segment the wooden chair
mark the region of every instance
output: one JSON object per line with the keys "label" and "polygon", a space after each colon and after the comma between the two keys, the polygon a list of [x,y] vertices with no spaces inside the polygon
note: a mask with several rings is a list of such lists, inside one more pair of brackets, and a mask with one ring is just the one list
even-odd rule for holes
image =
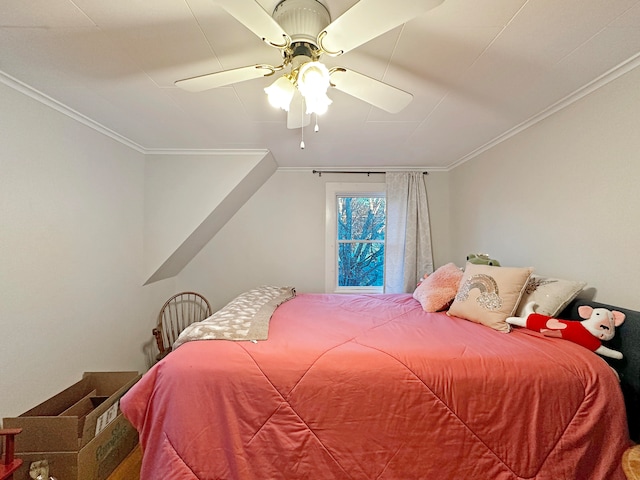
{"label": "wooden chair", "polygon": [[625,475],[628,480],[640,480],[640,445],[636,445],[629,448],[623,455],[622,464]]}
{"label": "wooden chair", "polygon": [[198,293],[188,291],[179,293],[168,299],[159,312],[157,327],[153,329],[153,334],[156,340],[159,352],[155,360],[159,360],[165,357],[171,350],[173,344],[181,332],[189,325],[195,322],[203,320],[212,314],[212,309],[207,299]]}
{"label": "wooden chair", "polygon": [[13,473],[23,464],[22,460],[14,457],[15,445],[15,436],[22,432],[22,428],[15,428],[13,429],[4,429],[0,430],[0,436],[5,437],[5,452],[3,461],[0,464],[0,480],[13,480]]}

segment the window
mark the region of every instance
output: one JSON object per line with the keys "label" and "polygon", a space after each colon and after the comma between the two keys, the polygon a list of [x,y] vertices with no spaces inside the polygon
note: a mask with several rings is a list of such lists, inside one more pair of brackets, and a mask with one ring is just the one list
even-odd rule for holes
{"label": "window", "polygon": [[385,183],[373,183],[353,184],[349,183],[326,183],[326,269],[325,286],[327,292],[365,292],[378,293],[382,292],[384,281],[384,254],[386,215]]}

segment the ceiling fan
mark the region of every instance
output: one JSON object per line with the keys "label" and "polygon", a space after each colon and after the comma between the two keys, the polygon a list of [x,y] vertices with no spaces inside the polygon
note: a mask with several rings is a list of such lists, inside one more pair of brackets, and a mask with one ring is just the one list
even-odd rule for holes
{"label": "ceiling fan", "polygon": [[284,72],[265,91],[271,104],[288,112],[287,123],[288,128],[299,128],[309,124],[311,114],[323,114],[331,102],[326,93],[329,87],[335,88],[390,113],[397,113],[409,104],[413,96],[409,93],[373,78],[343,67],[327,68],[320,60],[323,55],[339,56],[441,4],[445,0],[361,0],[332,22],[328,8],[319,0],[281,0],[270,16],[256,0],[215,0],[223,9],[269,45],[280,50],[283,58],[282,65],[259,64],[212,73],[176,81],[175,85],[187,91],[197,92]]}

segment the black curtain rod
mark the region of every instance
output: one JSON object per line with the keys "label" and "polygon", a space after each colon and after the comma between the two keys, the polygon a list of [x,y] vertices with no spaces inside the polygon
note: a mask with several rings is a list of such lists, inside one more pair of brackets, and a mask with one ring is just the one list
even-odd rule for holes
{"label": "black curtain rod", "polygon": [[[332,174],[366,174],[368,177],[372,174],[384,174],[389,173],[384,171],[353,171],[331,170],[315,170],[315,169],[311,171],[314,174],[318,174],[320,178],[323,173]],[[428,175],[428,171],[422,171],[423,175]]]}

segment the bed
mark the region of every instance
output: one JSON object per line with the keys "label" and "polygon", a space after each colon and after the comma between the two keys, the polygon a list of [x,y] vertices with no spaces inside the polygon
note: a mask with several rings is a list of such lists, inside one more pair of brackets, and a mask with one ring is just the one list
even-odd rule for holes
{"label": "bed", "polygon": [[[638,410],[638,339],[639,313],[626,310],[627,318],[615,340],[626,357],[621,361],[608,361],[578,345],[520,328],[506,334],[443,312],[426,312],[411,294],[350,295],[299,293],[273,307],[266,340],[214,340],[186,341],[153,367],[121,400],[121,410],[139,432],[143,453],[141,479],[375,479],[549,479],[624,480],[620,458],[631,443],[628,422],[638,422],[624,409]],[[577,318],[578,300],[568,305],[562,318]]]}

